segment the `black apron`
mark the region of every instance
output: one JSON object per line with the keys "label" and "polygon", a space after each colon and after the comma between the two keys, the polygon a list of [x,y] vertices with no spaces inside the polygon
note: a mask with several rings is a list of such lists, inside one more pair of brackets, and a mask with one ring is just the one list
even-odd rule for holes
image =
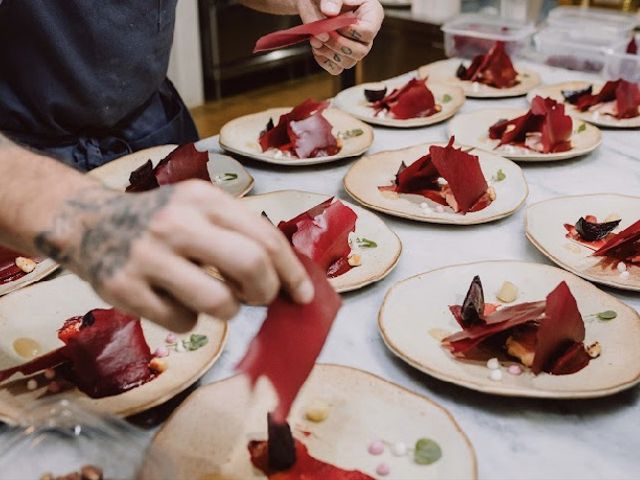
{"label": "black apron", "polygon": [[198,139],[197,131],[187,109],[166,75],[173,36],[176,0],[0,0],[0,131],[17,142],[52,155],[81,170],[90,170],[124,154],[159,144],[192,142]]}

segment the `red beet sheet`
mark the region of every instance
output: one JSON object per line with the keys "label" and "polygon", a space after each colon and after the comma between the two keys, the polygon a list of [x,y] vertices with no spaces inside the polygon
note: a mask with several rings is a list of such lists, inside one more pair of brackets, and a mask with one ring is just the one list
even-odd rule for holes
{"label": "red beet sheet", "polygon": [[92,398],[101,398],[122,393],[153,379],[155,375],[149,366],[152,356],[145,339],[139,319],[113,309],[94,309],[82,317],[74,317],[67,320],[59,331],[58,335],[65,345],[55,350],[26,363],[0,372],[0,382],[19,372],[27,376],[48,368],[58,367],[65,378],[75,384],[79,389]]}
{"label": "red beet sheet", "polygon": [[311,303],[304,305],[296,304],[282,293],[268,308],[266,319],[237,368],[241,372],[247,374],[254,384],[263,375],[268,378],[276,390],[278,397],[278,405],[273,414],[274,422],[284,423],[294,400],[311,371],[328,335],[341,303],[340,298],[328,281],[324,270],[303,254],[298,256],[311,278],[315,288],[315,297]]}
{"label": "red beet sheet", "polygon": [[371,105],[376,113],[385,110],[395,119],[407,119],[425,117],[430,116],[440,111],[440,107],[436,105],[434,96],[426,84],[426,80],[422,79],[413,79],[399,89],[394,89],[391,93],[381,100],[375,102]]}
{"label": "red beet sheet", "polygon": [[512,87],[519,83],[517,79],[517,73],[506,51],[504,42],[497,41],[487,54],[476,56],[469,67],[460,69],[458,75],[462,80],[475,81],[498,88],[507,88]]}
{"label": "red beet sheet", "polygon": [[356,16],[352,12],[347,12],[332,18],[328,18],[300,25],[284,30],[271,33],[262,37],[256,42],[253,53],[257,53],[282,48],[306,41],[313,37],[323,33],[329,33],[349,26],[357,22]]}
{"label": "red beet sheet", "polygon": [[608,240],[603,246],[593,253],[594,256],[611,256],[621,260],[634,259],[640,255],[640,220],[639,220]]}
{"label": "red beet sheet", "polygon": [[312,457],[304,444],[297,440],[295,441],[296,459],[296,463],[288,470],[276,472],[270,469],[268,463],[268,450],[266,441],[251,441],[248,446],[252,464],[271,480],[374,480],[370,476],[355,470],[345,470]]}
{"label": "red beet sheet", "polygon": [[638,84],[619,79],[619,80],[606,82],[598,93],[594,94],[585,94],[577,98],[575,102],[576,108],[581,111],[586,111],[597,104],[615,101],[615,117],[620,119],[637,117],[640,113],[639,109],[640,105],[640,88]]}
{"label": "red beet sheet", "polygon": [[347,260],[351,250],[349,243],[349,234],[354,231],[357,217],[354,211],[338,200],[335,201],[331,198],[288,221],[283,221],[278,224],[278,228],[283,232],[297,252],[310,258],[323,269],[331,277],[337,276],[351,269]]}
{"label": "red beet sheet", "polygon": [[129,192],[138,192],[150,190],[158,187],[162,185],[171,184],[191,179],[199,179],[207,181],[211,181],[207,168],[209,157],[207,151],[201,152],[196,149],[194,143],[190,143],[177,147],[154,168],[150,160],[131,173],[129,181],[130,185],[125,189]]}

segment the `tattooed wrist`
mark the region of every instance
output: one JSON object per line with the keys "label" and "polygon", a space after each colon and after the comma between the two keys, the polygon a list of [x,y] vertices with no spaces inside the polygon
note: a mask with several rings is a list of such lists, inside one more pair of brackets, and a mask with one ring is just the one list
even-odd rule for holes
{"label": "tattooed wrist", "polygon": [[72,197],[66,200],[54,218],[50,228],[37,234],[34,239],[34,245],[39,251],[88,280],[97,288],[126,265],[129,259],[133,243],[145,233],[154,214],[168,203],[173,191],[172,187],[165,187],[143,194],[125,194],[98,187],[91,187],[78,192]]}

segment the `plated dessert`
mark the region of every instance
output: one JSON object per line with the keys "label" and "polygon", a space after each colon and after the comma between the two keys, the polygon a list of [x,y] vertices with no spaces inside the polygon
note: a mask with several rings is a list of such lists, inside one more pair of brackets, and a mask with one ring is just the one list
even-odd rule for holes
{"label": "plated dessert", "polygon": [[384,126],[407,128],[425,126],[441,122],[454,115],[460,108],[464,102],[464,94],[460,88],[442,83],[433,82],[427,79],[420,79],[414,78],[409,80],[394,79],[379,83],[367,83],[358,85],[345,90],[339,93],[334,100],[336,107],[368,123]]}
{"label": "plated dessert", "polygon": [[319,102],[309,99],[292,108],[276,108],[234,119],[223,126],[220,132],[220,144],[225,150],[261,161],[291,166],[300,166],[334,161],[343,158],[360,155],[368,149],[373,140],[373,130],[366,124],[337,109],[329,108],[329,102]]}
{"label": "plated dessert", "polygon": [[96,177],[109,187],[120,191],[138,192],[156,188],[160,185],[168,184],[190,179],[198,179],[210,181],[232,195],[239,197],[246,195],[253,186],[254,180],[242,165],[231,157],[211,152],[198,151],[194,144],[186,144],[181,146],[171,145],[163,145],[139,151],[119,158],[89,172],[89,175]]}
{"label": "plated dessert", "polygon": [[582,121],[575,121],[565,111],[564,105],[552,99],[538,96],[532,100],[531,108],[527,110],[513,109],[487,109],[457,116],[449,124],[449,133],[455,136],[461,143],[488,150],[518,161],[548,161],[565,159],[587,154],[599,146],[602,140],[601,132],[597,128]]}
{"label": "plated dessert", "polygon": [[5,247],[0,246],[0,296],[4,295],[25,286],[37,281],[47,276],[57,269],[57,264],[49,259],[43,259],[29,256],[15,251]]}
{"label": "plated dessert", "polygon": [[455,146],[453,136],[447,144],[425,144],[400,150],[384,152],[362,158],[351,167],[344,179],[345,190],[356,200],[366,206],[394,216],[433,223],[464,224],[484,223],[505,217],[517,210],[524,201],[528,192],[526,182],[520,168],[509,160],[483,151]]}
{"label": "plated dessert", "polygon": [[23,421],[22,409],[36,399],[50,397],[65,398],[100,411],[128,416],[164,402],[196,381],[219,356],[227,334],[226,323],[202,316],[192,332],[177,335],[147,320],[130,316],[108,307],[93,291],[89,285],[72,275],[64,275],[48,282],[37,284],[2,298],[0,302],[0,324],[4,333],[0,348],[0,418],[11,423]]}
{"label": "plated dessert", "polygon": [[[461,478],[477,478],[475,454],[466,436],[446,410],[429,400],[364,371],[338,365],[317,365],[304,385],[288,416],[296,449],[296,460],[291,467],[277,472],[268,465],[269,451],[267,439],[279,438],[272,427],[269,432],[266,414],[277,398],[267,383],[259,383],[256,395],[251,399],[244,377],[234,377],[199,389],[182,404],[154,439],[150,452],[162,451],[176,467],[176,475],[182,478],[220,479],[224,478],[321,479],[367,479],[384,477],[410,479]],[[150,461],[143,466],[142,479],[155,479],[154,462]],[[218,427],[212,430],[202,419],[205,412],[208,417],[216,419]]]}
{"label": "plated dessert", "polygon": [[534,204],[527,209],[526,232],[528,238],[540,251],[562,267],[589,280],[627,290],[640,291],[640,198],[613,194],[594,194],[577,196],[559,197]]}
{"label": "plated dessert", "polygon": [[380,218],[364,209],[322,194],[290,190],[286,190],[248,197],[243,200],[248,207],[257,213],[264,215],[285,234],[296,251],[313,259],[326,273],[333,287],[339,292],[354,290],[384,278],[396,265],[402,249],[399,238],[384,223]]}
{"label": "plated dessert", "polygon": [[600,126],[610,128],[635,128],[640,127],[640,85],[621,79],[604,83],[598,82],[572,81],[541,87],[531,92],[530,101],[534,96],[539,95],[551,98],[566,105],[567,112],[579,119]]}
{"label": "plated dessert", "polygon": [[435,82],[440,82],[459,86],[463,89],[466,96],[476,98],[498,98],[519,96],[524,95],[541,82],[538,74],[520,66],[515,67],[506,51],[504,42],[499,41],[494,43],[487,53],[475,56],[470,63],[454,58],[436,62],[421,67],[418,71],[420,78],[430,78]]}
{"label": "plated dessert", "polygon": [[413,277],[396,284],[387,294],[379,315],[379,327],[386,345],[398,356],[413,366],[439,379],[481,391],[500,395],[557,398],[584,398],[608,395],[633,386],[640,381],[640,353],[634,346],[640,339],[640,318],[635,310],[583,280],[563,270],[543,265],[509,261],[493,261],[446,267]]}

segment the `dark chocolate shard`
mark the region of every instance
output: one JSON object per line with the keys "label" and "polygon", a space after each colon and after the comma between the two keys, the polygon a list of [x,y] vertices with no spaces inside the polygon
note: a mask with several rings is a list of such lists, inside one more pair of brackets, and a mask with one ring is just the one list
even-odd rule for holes
{"label": "dark chocolate shard", "polygon": [[579,98],[585,95],[591,95],[593,90],[593,85],[589,85],[583,89],[567,90],[562,90],[561,92],[566,102],[567,102],[573,105],[577,103]]}
{"label": "dark chocolate shard", "polygon": [[289,424],[287,422],[281,423],[274,421],[271,413],[269,413],[267,418],[268,424],[268,466],[271,471],[280,471],[287,470],[295,464],[296,460],[296,451],[295,444]]}
{"label": "dark chocolate shard", "polygon": [[600,223],[587,221],[584,217],[581,217],[575,225],[576,230],[585,241],[595,241],[604,238],[616,228],[620,224],[621,220]]}
{"label": "dark chocolate shard", "polygon": [[463,303],[461,311],[461,318],[463,322],[463,327],[466,327],[477,324],[484,324],[484,311],[485,305],[483,289],[480,278],[477,274],[472,281]]}
{"label": "dark chocolate shard", "polygon": [[381,100],[385,97],[387,90],[386,86],[380,84],[380,88],[369,88],[364,90],[364,95],[367,101],[372,103]]}

